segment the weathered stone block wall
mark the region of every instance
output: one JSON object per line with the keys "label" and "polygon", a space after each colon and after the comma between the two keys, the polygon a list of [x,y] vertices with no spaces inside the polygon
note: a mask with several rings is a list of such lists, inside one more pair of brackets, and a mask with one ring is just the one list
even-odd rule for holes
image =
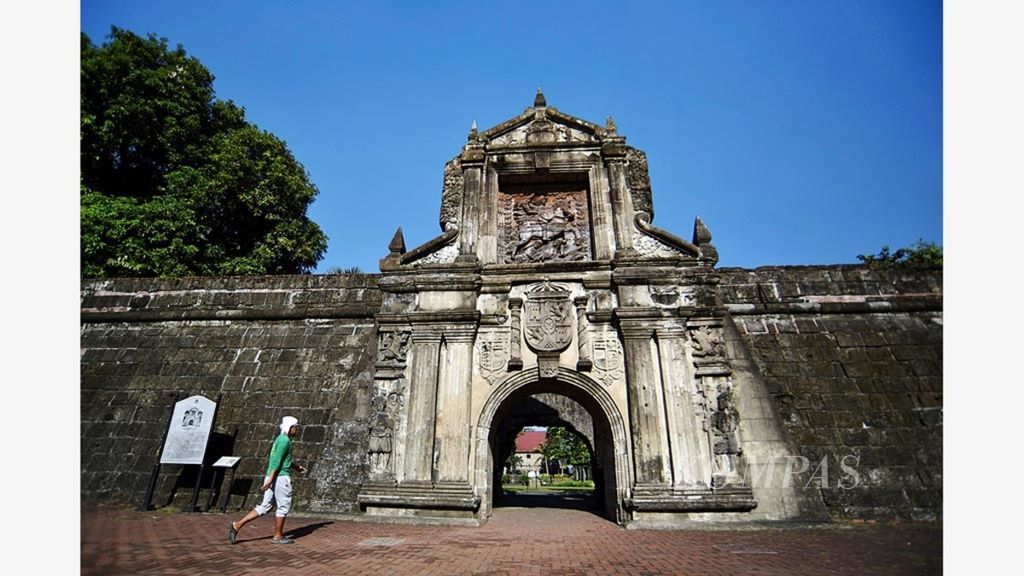
{"label": "weathered stone block wall", "polygon": [[[341,511],[351,510],[363,479],[370,394],[377,339],[373,316],[381,304],[375,276],[370,275],[332,276],[153,279],[120,279],[85,282],[81,294],[81,495],[83,499],[140,502],[144,496],[176,394],[182,399],[197,393],[220,402],[208,459],[231,454],[243,457],[234,477],[247,496],[244,506],[254,505],[276,427],[283,415],[295,415],[302,424],[294,448],[296,461],[312,465],[307,476],[297,477],[295,503],[296,510]],[[184,508],[189,504],[196,481],[195,466],[164,465],[154,503]],[[205,508],[210,482],[220,477],[203,476],[199,505]],[[233,496],[228,507],[241,507],[243,496]]]}
{"label": "weathered stone block wall", "polygon": [[[248,479],[246,507],[253,505],[277,422],[288,413],[303,422],[294,450],[298,461],[312,464],[310,473],[296,482],[296,511],[339,512],[355,510],[355,497],[366,476],[364,460],[377,340],[373,315],[381,307],[376,275],[350,276],[282,276],[249,278],[121,279],[84,282],[81,297],[81,495],[84,500],[139,502],[145,493],[174,398],[198,394],[221,400],[210,458],[229,453],[243,457],[235,478],[242,489]],[[731,316],[743,358],[734,358],[737,378],[758,378],[772,401],[760,416],[777,411],[785,441],[813,464],[830,457],[829,483],[817,490],[832,516],[852,518],[939,518],[942,510],[942,270],[877,270],[856,266],[721,269],[720,294]],[[159,505],[187,506],[196,482],[193,467],[164,466],[154,501]],[[837,457],[856,454],[860,482],[855,489],[840,488]],[[203,477],[199,505],[205,507],[211,477]],[[241,493],[230,500],[232,510],[244,505]]]}
{"label": "weathered stone block wall", "polygon": [[[830,266],[744,269],[723,269],[720,292],[741,337],[774,401],[788,438],[797,454],[808,458],[812,467],[829,457],[829,484],[820,487],[821,496],[833,517],[940,519],[942,507],[942,280],[941,269],[870,269],[860,266]],[[839,485],[839,459],[846,455],[856,455],[859,484],[850,490]]]}

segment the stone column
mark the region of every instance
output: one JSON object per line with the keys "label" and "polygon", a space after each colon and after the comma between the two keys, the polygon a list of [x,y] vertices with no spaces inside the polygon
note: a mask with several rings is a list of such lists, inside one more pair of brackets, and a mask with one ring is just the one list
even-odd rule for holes
{"label": "stone column", "polygon": [[435,479],[444,482],[469,482],[470,424],[472,362],[475,325],[453,328],[446,328],[441,353],[435,429]]}
{"label": "stone column", "polygon": [[404,466],[404,481],[430,482],[432,473],[433,451],[440,348],[443,333],[434,327],[414,326],[412,336],[411,357],[412,367],[409,387]]}
{"label": "stone column", "polygon": [[661,378],[654,340],[654,329],[650,319],[644,318],[621,319],[621,328],[623,336],[628,400],[634,456],[635,477],[637,485],[667,485],[671,478],[671,465],[665,426],[665,411]]}
{"label": "stone column", "polygon": [[582,371],[590,371],[593,365],[591,357],[590,343],[588,335],[588,328],[586,320],[586,309],[589,298],[588,296],[580,296],[573,299],[576,310],[577,324],[577,335],[578,353],[577,370]]}
{"label": "stone column", "polygon": [[696,416],[691,390],[694,385],[685,354],[686,336],[686,326],[676,325],[657,327],[658,348],[665,393],[668,433],[671,455],[674,486],[690,488],[697,487],[706,488],[710,486],[711,473],[709,468],[710,458],[707,449],[706,432]]}
{"label": "stone column", "polygon": [[523,366],[521,354],[521,314],[523,302],[522,298],[509,298],[508,303],[510,314],[511,325],[510,344],[510,358],[508,364],[508,371],[521,370]]}

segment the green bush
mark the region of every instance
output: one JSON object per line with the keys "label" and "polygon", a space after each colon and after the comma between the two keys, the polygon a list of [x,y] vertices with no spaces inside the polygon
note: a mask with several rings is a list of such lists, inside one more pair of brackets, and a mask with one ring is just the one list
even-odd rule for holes
{"label": "green bush", "polygon": [[863,254],[856,256],[860,261],[868,266],[881,267],[906,266],[936,266],[941,268],[943,264],[943,248],[936,243],[919,239],[917,243],[909,247],[899,248],[893,252],[888,245],[884,245],[877,255],[867,255]]}
{"label": "green bush", "polygon": [[519,474],[503,474],[501,479],[502,485],[507,485],[520,484],[525,486],[528,485],[528,475],[521,473]]}

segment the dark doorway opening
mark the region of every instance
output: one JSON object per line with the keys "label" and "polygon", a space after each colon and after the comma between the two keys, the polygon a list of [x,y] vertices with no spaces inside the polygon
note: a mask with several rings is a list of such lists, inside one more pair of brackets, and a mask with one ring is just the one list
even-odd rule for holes
{"label": "dark doorway opening", "polygon": [[[606,510],[609,497],[606,475],[614,465],[610,428],[602,412],[588,396],[570,388],[549,384],[536,383],[519,390],[504,401],[493,419],[489,441],[493,463],[492,478],[492,507],[556,508],[588,511],[614,520],[614,514]],[[565,448],[567,443],[576,449],[576,458],[572,458]],[[538,435],[545,438],[547,446],[538,444]],[[548,448],[560,445],[564,448],[553,453]]]}

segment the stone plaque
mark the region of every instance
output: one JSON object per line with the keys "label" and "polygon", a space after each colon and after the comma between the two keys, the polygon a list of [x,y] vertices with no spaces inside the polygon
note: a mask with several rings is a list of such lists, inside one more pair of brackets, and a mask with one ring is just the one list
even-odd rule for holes
{"label": "stone plaque", "polygon": [[217,403],[198,395],[176,402],[160,460],[160,464],[202,464],[204,458]]}
{"label": "stone plaque", "polygon": [[501,258],[503,263],[520,263],[574,261],[590,259],[590,237],[586,190],[582,187],[574,191],[522,192],[499,193],[499,204],[501,212],[500,241]]}

